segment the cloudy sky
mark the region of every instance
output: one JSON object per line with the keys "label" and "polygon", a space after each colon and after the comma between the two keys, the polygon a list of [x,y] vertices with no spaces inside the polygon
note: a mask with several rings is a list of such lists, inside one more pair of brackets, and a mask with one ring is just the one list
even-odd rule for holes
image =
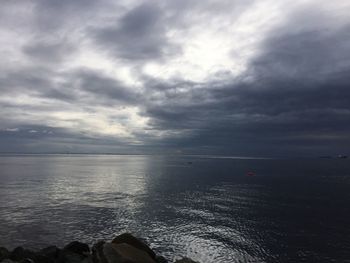
{"label": "cloudy sky", "polygon": [[149,0],[145,1],[131,0],[120,1],[110,0],[17,0],[1,2],[0,15],[0,152],[26,152],[156,153],[215,154],[250,156],[308,155],[347,154],[350,146],[350,3],[346,0],[321,1],[317,0]]}

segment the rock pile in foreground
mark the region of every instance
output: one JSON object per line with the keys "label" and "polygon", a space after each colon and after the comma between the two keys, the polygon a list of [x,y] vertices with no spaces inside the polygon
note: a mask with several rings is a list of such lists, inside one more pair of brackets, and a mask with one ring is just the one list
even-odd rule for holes
{"label": "rock pile in foreground", "polygon": [[[124,233],[116,237],[110,242],[100,241],[90,248],[88,245],[77,241],[71,242],[62,249],[55,246],[50,246],[38,251],[33,251],[19,247],[10,252],[6,248],[0,247],[0,262],[3,263],[65,263],[166,263],[168,262],[163,256],[157,255],[150,247],[140,240],[128,233]],[[187,258],[183,258],[183,259],[175,261],[175,263],[197,263]]]}

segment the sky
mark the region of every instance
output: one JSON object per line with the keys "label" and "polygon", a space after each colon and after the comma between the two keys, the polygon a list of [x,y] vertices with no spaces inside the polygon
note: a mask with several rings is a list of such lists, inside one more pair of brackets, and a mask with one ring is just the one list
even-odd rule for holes
{"label": "sky", "polygon": [[0,15],[0,153],[110,153],[133,154],[206,154],[244,156],[318,156],[350,153],[350,2],[346,0],[321,1],[317,0],[160,0],[156,1],[120,0],[18,0],[1,2]]}

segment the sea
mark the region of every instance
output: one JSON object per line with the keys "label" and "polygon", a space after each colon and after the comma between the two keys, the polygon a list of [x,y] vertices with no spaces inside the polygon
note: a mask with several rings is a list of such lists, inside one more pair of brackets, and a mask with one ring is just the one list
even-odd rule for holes
{"label": "sea", "polygon": [[287,159],[278,158],[274,159],[212,156],[105,155],[86,155],[69,154],[65,155],[0,155],[0,245],[12,249],[18,246],[37,249],[53,244],[61,247],[76,239],[91,245],[100,240],[110,240],[118,234],[129,232],[144,239],[154,250],[172,261],[185,256],[202,263],[251,262],[350,262],[350,159],[299,158]]}

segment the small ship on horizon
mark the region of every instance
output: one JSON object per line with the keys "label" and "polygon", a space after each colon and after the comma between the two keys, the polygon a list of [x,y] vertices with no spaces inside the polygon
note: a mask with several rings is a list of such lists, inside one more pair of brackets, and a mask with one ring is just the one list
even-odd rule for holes
{"label": "small ship on horizon", "polygon": [[325,159],[330,159],[334,158],[339,159],[346,159],[349,157],[346,155],[339,155],[335,156],[320,156],[320,158]]}

